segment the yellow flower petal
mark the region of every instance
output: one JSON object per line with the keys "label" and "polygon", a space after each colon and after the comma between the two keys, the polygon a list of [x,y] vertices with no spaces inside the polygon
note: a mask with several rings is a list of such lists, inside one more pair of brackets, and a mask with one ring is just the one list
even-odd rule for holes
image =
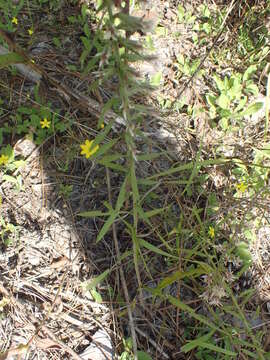
{"label": "yellow flower petal", "polygon": [[18,24],[18,19],[15,17],[13,17],[11,22],[16,25]]}
{"label": "yellow flower petal", "polygon": [[94,147],[92,146],[94,141],[92,140],[86,140],[85,143],[80,145],[81,149],[81,155],[85,155],[85,156],[87,159],[92,155],[99,149],[99,145],[97,145]]}
{"label": "yellow flower petal", "polygon": [[33,30],[32,29],[28,29],[28,33],[31,37],[33,34]]}
{"label": "yellow flower petal", "polygon": [[247,185],[242,182],[238,184],[237,183],[236,188],[239,192],[244,193],[248,187]]}
{"label": "yellow flower petal", "polygon": [[48,128],[49,129],[50,128],[50,124],[51,122],[47,120],[49,119],[45,118],[44,119],[40,121],[40,124],[42,128]]}
{"label": "yellow flower petal", "polygon": [[0,157],[0,167],[2,165],[6,165],[8,163],[9,157],[6,155],[2,154]]}
{"label": "yellow flower petal", "polygon": [[215,231],[213,227],[211,226],[209,226],[209,228],[208,232],[209,236],[213,239],[215,236]]}

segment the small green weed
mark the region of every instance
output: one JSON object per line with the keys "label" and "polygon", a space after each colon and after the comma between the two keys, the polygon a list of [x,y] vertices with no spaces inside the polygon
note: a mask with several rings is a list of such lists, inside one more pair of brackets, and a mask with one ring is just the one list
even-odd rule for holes
{"label": "small green weed", "polygon": [[2,128],[2,134],[27,135],[31,137],[35,143],[39,145],[39,144],[43,143],[45,139],[56,133],[62,134],[71,126],[72,122],[71,120],[64,119],[55,111],[51,112],[48,106],[42,106],[37,108],[33,107],[19,106],[17,110],[16,114],[10,116],[13,122],[13,127],[11,128],[6,122]]}
{"label": "small green weed", "polygon": [[[195,72],[196,71],[198,66],[199,66],[200,61],[199,59],[191,60],[186,56],[182,54],[179,54],[177,57],[177,61],[176,65],[178,69],[178,77],[182,75],[188,76],[192,76]],[[198,76],[202,75],[203,71],[198,72]]]}
{"label": "small green weed", "polygon": [[252,115],[262,108],[263,104],[259,102],[248,105],[248,98],[250,95],[257,96],[259,91],[256,85],[251,78],[251,76],[256,70],[256,66],[250,66],[245,72],[244,74],[236,73],[226,76],[222,80],[218,75],[213,75],[214,82],[218,93],[216,94],[207,94],[206,99],[209,106],[209,114],[210,118],[217,122],[224,131],[231,130],[231,125],[236,125],[241,127],[241,120],[243,117]]}
{"label": "small green weed", "polygon": [[68,199],[69,199],[73,190],[73,185],[68,185],[60,184],[59,189],[59,195],[63,197],[63,198],[67,200]]}
{"label": "small green weed", "polygon": [[[10,223],[6,222],[2,216],[0,216],[0,236],[2,244],[3,245],[6,247],[10,246],[13,242],[14,238],[16,238],[18,235],[18,227]],[[1,208],[1,204],[0,206]]]}

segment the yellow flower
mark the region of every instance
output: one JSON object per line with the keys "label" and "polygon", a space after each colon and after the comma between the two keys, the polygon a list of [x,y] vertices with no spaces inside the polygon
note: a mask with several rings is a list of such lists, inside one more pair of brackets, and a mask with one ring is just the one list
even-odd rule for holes
{"label": "yellow flower", "polygon": [[92,139],[91,141],[87,140],[86,139],[85,143],[80,145],[81,149],[81,155],[85,155],[86,158],[88,158],[92,155],[99,149],[99,145],[97,145],[94,147],[92,146],[94,141]]}
{"label": "yellow flower", "polygon": [[11,22],[16,25],[18,24],[18,19],[15,17],[13,17]]}
{"label": "yellow flower", "polygon": [[104,124],[103,122],[100,126],[101,130],[102,129],[104,128]]}
{"label": "yellow flower", "polygon": [[211,226],[209,226],[209,228],[208,232],[209,236],[213,239],[215,236],[215,231],[213,227]]}
{"label": "yellow flower", "polygon": [[32,36],[34,31],[32,30],[34,29],[28,29],[28,33],[31,37]]}
{"label": "yellow flower", "polygon": [[44,119],[40,121],[40,124],[42,128],[48,128],[49,129],[50,128],[50,124],[51,122],[47,120],[49,119],[45,118]]}
{"label": "yellow flower", "polygon": [[240,182],[240,183],[236,185],[236,188],[239,192],[244,193],[248,187],[247,185],[242,182]]}
{"label": "yellow flower", "polygon": [[2,154],[0,157],[0,167],[2,165],[6,165],[8,163],[9,157],[6,155]]}

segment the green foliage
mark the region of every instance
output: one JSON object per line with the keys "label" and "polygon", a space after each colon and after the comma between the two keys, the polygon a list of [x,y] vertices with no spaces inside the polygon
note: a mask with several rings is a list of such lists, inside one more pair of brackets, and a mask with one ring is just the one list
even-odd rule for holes
{"label": "green foliage", "polygon": [[13,123],[13,128],[12,130],[6,122],[1,129],[3,134],[7,134],[11,133],[16,134],[21,136],[26,135],[31,136],[33,140],[36,144],[40,144],[46,139],[53,134],[58,133],[60,134],[65,132],[71,126],[72,122],[71,120],[67,121],[67,119],[63,120],[56,111],[52,113],[49,107],[42,106],[37,108],[33,107],[19,106],[16,114],[11,116]]}
{"label": "green foliage", "polygon": [[[14,238],[16,238],[18,234],[18,227],[12,224],[13,223],[6,222],[2,216],[0,216],[0,236],[2,244],[3,245],[6,247],[12,245]],[[1,208],[1,204],[0,206]]]}
{"label": "green foliage", "polygon": [[[198,59],[192,61],[182,54],[179,54],[177,57],[177,64],[176,64],[179,70],[179,74],[180,76],[182,72],[183,75],[189,76],[192,76],[195,72],[200,62],[200,60]],[[200,71],[198,75],[202,75],[202,71]]]}
{"label": "green foliage", "polygon": [[209,106],[209,112],[210,118],[216,121],[224,131],[231,129],[231,125],[236,123],[241,126],[241,120],[243,117],[252,115],[262,108],[263,104],[260,102],[247,105],[249,95],[258,96],[258,88],[250,78],[252,74],[256,71],[256,66],[251,65],[245,72],[243,75],[239,73],[233,74],[226,76],[222,80],[218,75],[213,75],[213,79],[217,90],[217,94],[207,94],[206,99]]}

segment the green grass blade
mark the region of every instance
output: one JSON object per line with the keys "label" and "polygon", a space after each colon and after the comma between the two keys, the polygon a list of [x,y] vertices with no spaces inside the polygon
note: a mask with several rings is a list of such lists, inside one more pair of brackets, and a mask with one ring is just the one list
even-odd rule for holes
{"label": "green grass blade", "polygon": [[[192,161],[192,162],[175,167],[163,172],[161,172],[152,176],[151,176],[146,179],[150,180],[165,176],[174,174],[178,172],[181,172],[185,170],[192,170],[196,164],[196,161]],[[228,162],[232,160],[223,158],[225,159],[219,158],[221,159],[212,159],[200,161],[199,165],[201,166],[199,167],[204,167],[212,165],[220,165],[228,163]]]}
{"label": "green grass blade", "polygon": [[102,211],[96,210],[97,211],[93,210],[95,211],[87,211],[78,213],[78,216],[91,218],[98,217],[104,217],[110,215],[110,213],[103,213]]}
{"label": "green grass blade", "polygon": [[206,348],[212,350],[216,353],[221,353],[229,356],[233,356],[233,357],[237,356],[237,353],[227,350],[212,344],[210,343],[204,342],[200,344],[200,347]]}
{"label": "green grass blade", "polygon": [[119,171],[123,173],[126,173],[127,171],[127,169],[123,166],[122,165],[107,161],[106,159],[100,159],[102,160],[98,160],[97,163],[98,163],[105,166],[110,169]]}
{"label": "green grass blade", "polygon": [[123,182],[121,186],[121,188],[118,197],[116,205],[116,211],[119,212],[123,204],[127,197],[126,187],[127,185],[127,181],[129,177],[128,175]]}
{"label": "green grass blade", "polygon": [[110,269],[108,269],[99,275],[93,278],[88,282],[84,283],[84,287],[86,290],[90,290],[94,288],[99,284],[107,277],[110,272]]}
{"label": "green grass blade", "polygon": [[147,218],[149,218],[164,212],[167,208],[168,209],[168,207],[166,208],[155,209],[148,211],[144,213]]}
{"label": "green grass blade", "polygon": [[146,241],[142,239],[138,239],[140,246],[142,246],[151,251],[155,253],[166,257],[170,257],[176,259],[176,260],[179,258],[166,252],[153,245]]}
{"label": "green grass blade", "polygon": [[127,180],[129,176],[127,176],[123,182],[121,186],[116,205],[116,209],[111,211],[109,218],[107,220],[101,229],[97,237],[96,243],[97,242],[98,243],[106,234],[109,230],[114,222],[118,216],[122,206],[127,196],[126,189]]}
{"label": "green grass blade", "polygon": [[206,272],[202,267],[199,267],[197,268],[186,271],[178,271],[174,272],[171,276],[166,277],[161,281],[157,287],[160,291],[161,290],[165,288],[175,282],[182,279],[187,278],[191,279],[189,278],[196,277],[200,276],[207,273]]}
{"label": "green grass blade", "polygon": [[215,330],[211,330],[209,333],[201,337],[194,340],[190,341],[185,345],[181,347],[181,350],[184,352],[188,352],[199,346],[205,342],[210,339],[215,332]]}
{"label": "green grass blade", "polygon": [[98,243],[106,234],[107,233],[114,222],[118,215],[118,213],[117,211],[113,211],[110,216],[105,223],[101,229],[97,237],[96,242]]}

